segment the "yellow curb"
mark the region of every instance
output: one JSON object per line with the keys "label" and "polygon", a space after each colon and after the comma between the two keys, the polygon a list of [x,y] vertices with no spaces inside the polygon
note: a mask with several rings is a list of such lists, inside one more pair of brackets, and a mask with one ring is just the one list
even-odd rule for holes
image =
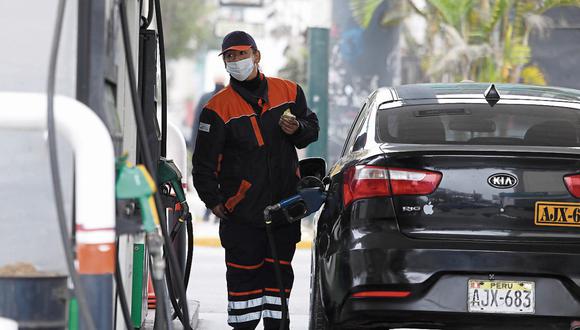
{"label": "yellow curb", "polygon": [[301,241],[297,243],[296,248],[299,249],[311,249],[312,245],[312,241]]}
{"label": "yellow curb", "polygon": [[[213,237],[195,237],[194,240],[194,246],[211,247],[221,247],[221,243],[219,238]],[[296,248],[299,249],[311,249],[312,245],[312,241],[301,241],[297,243]]]}
{"label": "yellow curb", "polygon": [[194,246],[213,247],[221,247],[221,243],[219,238],[211,237],[194,237]]}

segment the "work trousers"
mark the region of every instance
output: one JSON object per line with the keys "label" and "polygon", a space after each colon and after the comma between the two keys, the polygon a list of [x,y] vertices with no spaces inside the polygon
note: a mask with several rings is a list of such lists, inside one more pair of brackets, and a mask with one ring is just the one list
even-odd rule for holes
{"label": "work trousers", "polygon": [[[228,294],[228,324],[235,329],[255,329],[262,317],[265,329],[278,329],[282,318],[282,308],[279,287],[277,283],[274,266],[274,261],[269,244],[265,228],[254,227],[249,225],[236,223],[234,219],[220,220],[220,236],[221,244],[225,249],[226,275]],[[273,227],[272,231],[280,264],[286,300],[288,302],[294,278],[291,262],[295,252],[296,244],[300,239],[300,222],[280,227]],[[289,319],[286,327],[289,329]]]}

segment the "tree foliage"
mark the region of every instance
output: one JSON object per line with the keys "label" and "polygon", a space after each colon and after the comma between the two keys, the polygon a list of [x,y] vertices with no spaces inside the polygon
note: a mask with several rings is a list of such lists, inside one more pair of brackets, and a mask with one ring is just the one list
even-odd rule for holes
{"label": "tree foliage", "polygon": [[212,26],[207,18],[215,9],[206,4],[206,0],[163,0],[161,3],[163,18],[164,33],[166,53],[168,59],[177,59],[181,57],[188,56],[203,48],[214,41]]}
{"label": "tree foliage", "polygon": [[[421,58],[423,71],[428,81],[459,81],[465,79],[480,81],[511,82],[522,82],[538,84],[546,84],[544,76],[540,68],[530,63],[532,54],[529,44],[530,34],[534,31],[543,34],[545,29],[550,26],[551,20],[543,15],[550,9],[565,6],[580,6],[580,0],[426,0],[426,8],[418,9],[413,0],[407,0],[406,15],[420,14],[426,22],[426,41],[417,43],[410,35],[413,26],[403,24],[402,32],[407,43],[407,48],[412,50]],[[351,7],[355,18],[363,27],[367,27],[373,16],[386,14],[376,12],[383,1],[351,0]]]}
{"label": "tree foliage", "polygon": [[297,82],[299,84],[305,89],[307,88],[307,71],[308,49],[304,43],[298,43],[294,42],[289,45],[284,52],[284,55],[287,61],[285,65],[278,70],[278,75],[282,78]]}
{"label": "tree foliage", "polygon": [[365,28],[367,28],[375,12],[379,6],[384,0],[350,0],[350,7],[354,17],[358,24]]}

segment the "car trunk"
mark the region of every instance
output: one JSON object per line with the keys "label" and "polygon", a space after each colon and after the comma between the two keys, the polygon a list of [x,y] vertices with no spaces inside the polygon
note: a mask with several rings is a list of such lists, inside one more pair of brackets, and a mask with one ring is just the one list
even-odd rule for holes
{"label": "car trunk", "polygon": [[386,153],[385,157],[389,168],[420,169],[442,173],[441,181],[433,193],[425,196],[416,196],[404,195],[392,197],[400,230],[405,235],[416,238],[484,240],[580,242],[580,199],[573,197],[566,187],[564,175],[579,173],[580,161],[575,155],[522,152],[518,153],[494,151],[478,152],[453,152],[447,151],[427,152],[423,151],[407,153]]}

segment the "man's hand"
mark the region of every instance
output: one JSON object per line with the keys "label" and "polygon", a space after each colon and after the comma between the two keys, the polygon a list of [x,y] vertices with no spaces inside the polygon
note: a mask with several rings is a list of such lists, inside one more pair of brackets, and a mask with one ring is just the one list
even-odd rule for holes
{"label": "man's hand", "polygon": [[299,128],[299,124],[295,117],[296,116],[290,115],[291,116],[286,115],[282,115],[279,121],[279,124],[281,128],[285,133],[290,135],[295,133],[298,129]]}
{"label": "man's hand", "polygon": [[227,219],[227,214],[226,216],[227,211],[224,205],[220,203],[213,208],[212,211],[214,215],[221,219]]}

